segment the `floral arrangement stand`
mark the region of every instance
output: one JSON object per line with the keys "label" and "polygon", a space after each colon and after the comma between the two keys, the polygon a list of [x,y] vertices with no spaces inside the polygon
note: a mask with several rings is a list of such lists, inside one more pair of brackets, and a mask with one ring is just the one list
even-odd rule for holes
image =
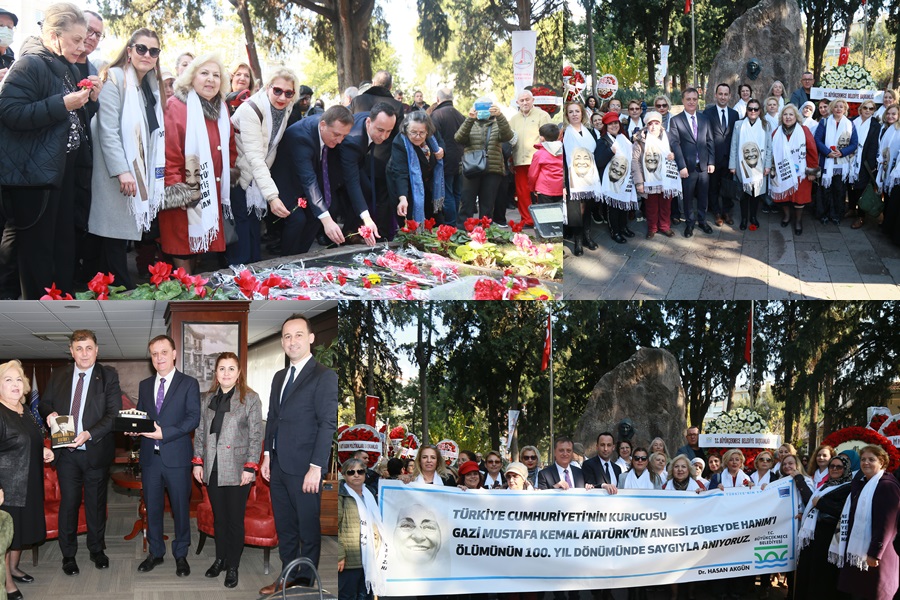
{"label": "floral arrangement stand", "polygon": [[[745,408],[738,408],[720,414],[717,418],[703,427],[706,434],[765,434],[769,432],[768,423],[755,411]],[[739,447],[745,458],[745,470],[752,470],[756,457],[765,448],[757,448]],[[707,452],[716,452],[721,456],[730,448],[707,448]],[[774,453],[775,449],[768,449]]]}

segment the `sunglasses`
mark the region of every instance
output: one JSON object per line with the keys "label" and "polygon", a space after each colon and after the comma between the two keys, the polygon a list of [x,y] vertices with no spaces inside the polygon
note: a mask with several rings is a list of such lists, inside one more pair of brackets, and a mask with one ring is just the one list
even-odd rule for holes
{"label": "sunglasses", "polygon": [[759,458],[758,461],[761,462],[772,462],[772,459],[770,458]]}
{"label": "sunglasses", "polygon": [[643,461],[647,461],[649,457],[645,456],[633,456],[632,459],[632,461],[639,461],[637,462]]}
{"label": "sunglasses", "polygon": [[537,459],[537,457],[533,455],[528,455],[530,456],[522,456],[522,459],[526,461],[535,460]]}
{"label": "sunglasses", "polygon": [[655,108],[667,108],[668,106],[668,104],[657,104],[656,103]]}
{"label": "sunglasses", "polygon": [[829,467],[831,469],[842,469],[843,471],[844,466],[843,464],[830,464]]}
{"label": "sunglasses", "polygon": [[274,85],[271,89],[275,96],[279,96],[284,95],[285,98],[289,99],[293,98],[295,94],[295,90],[286,90],[279,87],[274,87]]}
{"label": "sunglasses", "polygon": [[746,109],[747,112],[758,112],[760,111],[760,107],[749,107],[749,105]]}
{"label": "sunglasses", "polygon": [[143,44],[135,44],[131,46],[141,57],[149,53],[150,57],[157,58],[160,54],[161,50],[157,47],[150,48]]}
{"label": "sunglasses", "polygon": [[501,461],[497,460],[490,460],[485,462],[487,463],[485,464],[501,464]]}
{"label": "sunglasses", "polygon": [[365,469],[352,470],[353,469],[346,471],[345,476],[363,475],[367,474]]}

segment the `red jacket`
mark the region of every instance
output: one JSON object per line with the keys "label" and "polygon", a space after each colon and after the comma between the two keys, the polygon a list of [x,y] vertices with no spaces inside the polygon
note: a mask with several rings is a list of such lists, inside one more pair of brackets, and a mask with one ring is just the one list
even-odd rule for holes
{"label": "red jacket", "polygon": [[562,142],[544,142],[534,145],[537,149],[532,158],[528,173],[529,188],[538,193],[550,196],[563,196],[563,165]]}

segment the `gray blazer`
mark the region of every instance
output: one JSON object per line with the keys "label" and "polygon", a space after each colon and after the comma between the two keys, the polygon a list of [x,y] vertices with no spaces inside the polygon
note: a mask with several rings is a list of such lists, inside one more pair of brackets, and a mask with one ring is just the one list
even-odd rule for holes
{"label": "gray blazer", "polygon": [[[109,68],[109,76],[102,89],[99,98],[99,109],[91,124],[93,147],[92,196],[88,228],[91,233],[108,238],[140,241],[142,235],[130,210],[130,200],[121,193],[118,175],[129,171],[122,139],[121,128],[122,111],[125,99],[124,89],[125,74],[122,68]],[[158,86],[155,71],[151,71],[146,76],[156,98],[160,103]]]}
{"label": "gray blazer", "polygon": [[215,414],[209,407],[213,393],[202,394],[200,423],[194,434],[194,460],[201,459],[204,472],[203,481],[208,483],[212,468],[217,460],[218,486],[240,486],[242,472],[245,464],[258,465],[262,451],[262,427],[261,402],[257,393],[249,391],[242,405],[236,390],[230,401],[230,410],[225,413],[220,435],[209,434],[210,425]]}

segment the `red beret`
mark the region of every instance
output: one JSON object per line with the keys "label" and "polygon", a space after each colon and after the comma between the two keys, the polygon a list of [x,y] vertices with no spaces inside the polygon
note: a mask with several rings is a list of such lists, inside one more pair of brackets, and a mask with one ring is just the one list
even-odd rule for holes
{"label": "red beret", "polygon": [[464,463],[459,467],[458,472],[460,477],[463,477],[467,474],[474,471],[479,471],[479,467],[477,462],[469,460]]}
{"label": "red beret", "polygon": [[602,121],[605,126],[611,123],[620,121],[620,114],[614,111],[612,111],[604,114]]}

